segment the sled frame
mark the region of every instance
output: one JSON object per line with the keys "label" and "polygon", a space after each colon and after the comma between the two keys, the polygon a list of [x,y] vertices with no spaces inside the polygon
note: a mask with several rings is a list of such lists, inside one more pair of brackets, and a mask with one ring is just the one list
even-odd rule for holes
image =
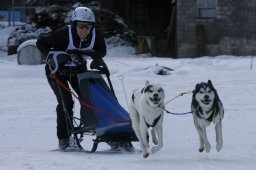
{"label": "sled frame", "polygon": [[[109,135],[110,134],[97,136],[96,135],[96,127],[91,126],[87,127],[84,127],[82,122],[84,122],[79,118],[74,116],[70,117],[67,110],[65,105],[62,101],[66,119],[66,120],[68,131],[70,138],[71,138],[75,139],[76,145],[75,147],[81,150],[84,150],[81,144],[84,134],[93,136],[97,137],[93,140],[93,145],[90,151],[88,151],[92,153],[96,151],[99,143],[104,142],[108,143],[111,142],[127,142],[136,141],[138,140],[135,134],[131,135],[131,133],[124,133],[120,134],[116,133],[112,133],[113,136]],[[111,91],[113,96],[113,97],[117,98],[116,97],[110,78],[110,75],[108,69],[97,71],[91,71],[90,69],[90,72],[96,72],[100,74],[104,74],[107,78],[108,84],[107,84]],[[61,92],[60,88],[61,88],[59,84],[57,83],[61,96],[61,98],[63,98]],[[80,134],[80,138],[78,137]],[[76,122],[79,121],[79,123]]]}

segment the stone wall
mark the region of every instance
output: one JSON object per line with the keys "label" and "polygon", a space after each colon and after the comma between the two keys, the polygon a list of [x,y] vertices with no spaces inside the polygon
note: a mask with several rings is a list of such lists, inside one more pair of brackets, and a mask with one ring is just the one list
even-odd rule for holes
{"label": "stone wall", "polygon": [[216,18],[210,19],[197,19],[197,0],[177,0],[177,52],[179,58],[186,57],[195,57],[207,55],[207,56],[226,55],[256,55],[256,0],[248,0],[244,1],[238,0],[217,0],[216,13]]}
{"label": "stone wall", "polygon": [[196,15],[196,1],[194,0],[177,0],[177,20],[176,18],[177,24],[177,53],[178,57],[188,57],[195,56],[196,54],[195,34],[196,32],[195,30],[196,26],[195,19],[194,19]]}

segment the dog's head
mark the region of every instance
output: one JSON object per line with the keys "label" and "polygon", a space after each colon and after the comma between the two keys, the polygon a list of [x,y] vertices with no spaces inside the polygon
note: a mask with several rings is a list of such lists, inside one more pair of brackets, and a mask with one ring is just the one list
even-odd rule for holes
{"label": "dog's head", "polygon": [[159,85],[155,84],[149,84],[148,80],[146,83],[146,85],[142,92],[143,92],[145,98],[152,108],[153,107],[158,107],[163,101],[165,96],[163,88]]}
{"label": "dog's head", "polygon": [[198,83],[193,91],[192,104],[193,106],[197,106],[198,104],[202,107],[205,107],[212,106],[215,101],[218,100],[218,96],[217,92],[213,86],[211,80],[208,80],[207,84],[206,82],[204,82]]}

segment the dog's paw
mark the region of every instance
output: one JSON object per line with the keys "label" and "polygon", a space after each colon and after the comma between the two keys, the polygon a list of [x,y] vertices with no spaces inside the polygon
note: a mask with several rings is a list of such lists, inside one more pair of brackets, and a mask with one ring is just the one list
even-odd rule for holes
{"label": "dog's paw", "polygon": [[150,155],[149,154],[148,152],[142,155],[144,156],[142,157],[146,158]]}
{"label": "dog's paw", "polygon": [[152,139],[152,141],[156,146],[158,144],[158,140],[156,139]]}
{"label": "dog's paw", "polygon": [[202,146],[200,146],[198,150],[199,152],[203,152],[204,151],[204,147]]}
{"label": "dog's paw", "polygon": [[209,144],[210,145],[205,145],[205,149],[207,153],[209,153],[211,149],[211,145]]}
{"label": "dog's paw", "polygon": [[158,151],[163,147],[159,146],[154,146],[153,148],[152,146],[151,152],[154,153]]}
{"label": "dog's paw", "polygon": [[222,148],[222,142],[221,144],[217,143],[216,148],[217,151],[219,152]]}

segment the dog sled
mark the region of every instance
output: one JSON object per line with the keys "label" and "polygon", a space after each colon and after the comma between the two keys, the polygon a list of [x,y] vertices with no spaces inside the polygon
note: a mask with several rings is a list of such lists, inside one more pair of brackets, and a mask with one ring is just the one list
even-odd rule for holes
{"label": "dog sled", "polygon": [[[60,88],[65,88],[63,89],[69,90],[55,75],[58,71],[61,75],[63,70],[67,76],[70,74],[74,74],[77,76],[81,93],[79,97],[71,91],[68,91],[81,103],[80,117],[70,117],[68,113],[66,113],[68,131],[70,136],[69,146],[67,149],[73,150],[95,152],[97,149],[99,143],[104,142],[110,145],[115,147],[132,148],[131,142],[138,140],[132,128],[131,123],[128,112],[120,105],[116,97],[110,78],[110,74],[107,66],[103,61],[103,66],[98,69],[100,70],[88,70],[85,72],[70,69],[70,73],[65,70],[60,69],[61,65],[66,62],[64,58],[58,58],[58,55],[53,54],[49,59],[49,54],[46,60],[47,64],[53,65],[53,67],[50,67],[52,72],[52,78],[54,78]],[[81,142],[84,141],[84,135],[91,135],[96,137],[93,140],[93,145],[90,150],[82,148]],[[104,75],[107,79],[107,83],[103,77]]]}

